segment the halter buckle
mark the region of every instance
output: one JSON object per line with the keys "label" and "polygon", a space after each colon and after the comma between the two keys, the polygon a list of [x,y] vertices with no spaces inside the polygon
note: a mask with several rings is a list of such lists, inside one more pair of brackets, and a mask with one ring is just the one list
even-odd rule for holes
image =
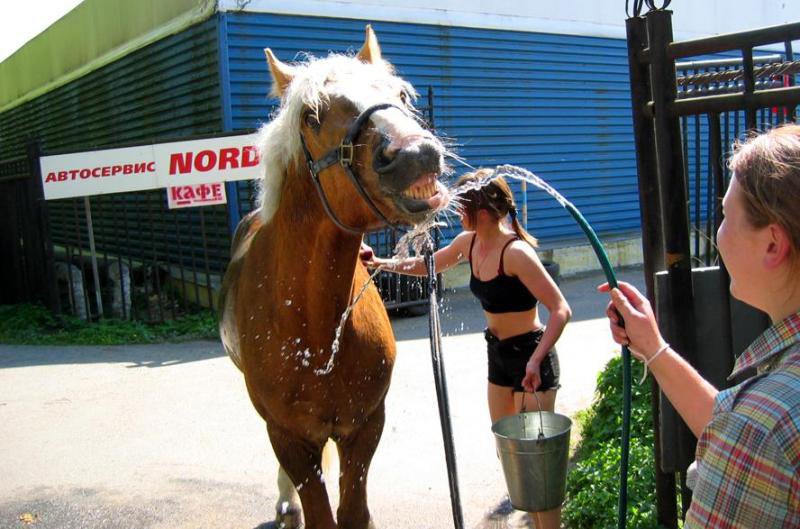
{"label": "halter buckle", "polygon": [[352,164],[354,155],[354,148],[353,144],[349,140],[346,144],[343,140],[339,147],[340,151],[339,161],[342,166],[348,166]]}

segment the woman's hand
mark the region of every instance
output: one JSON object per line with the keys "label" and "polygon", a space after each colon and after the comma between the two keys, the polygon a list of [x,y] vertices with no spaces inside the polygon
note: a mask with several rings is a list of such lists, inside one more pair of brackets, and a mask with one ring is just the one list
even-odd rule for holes
{"label": "woman's hand", "polygon": [[370,246],[363,242],[361,242],[361,246],[359,252],[359,257],[362,263],[365,266],[369,268],[375,268],[380,265],[376,262],[376,258],[373,250]]}
{"label": "woman's hand", "polygon": [[535,392],[541,384],[540,365],[542,360],[537,360],[532,356],[526,365],[526,371],[522,383],[523,388],[528,392]]}
{"label": "woman's hand", "polygon": [[610,321],[610,328],[614,341],[622,345],[628,345],[632,353],[641,360],[648,360],[667,344],[661,335],[649,302],[636,288],[626,282],[619,282],[618,288],[610,289],[607,282],[598,287],[599,292],[610,292],[611,300],[606,309],[606,313]]}

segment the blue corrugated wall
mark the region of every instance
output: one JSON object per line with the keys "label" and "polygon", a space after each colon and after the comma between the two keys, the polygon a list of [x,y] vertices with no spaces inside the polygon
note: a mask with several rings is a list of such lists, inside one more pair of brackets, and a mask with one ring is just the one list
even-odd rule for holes
{"label": "blue corrugated wall", "polygon": [[[576,204],[599,233],[612,236],[638,232],[640,227],[625,40],[400,23],[372,22],[385,55],[422,95],[433,86],[436,130],[457,142],[457,152],[475,167],[509,163],[520,165],[544,178]],[[269,83],[263,48],[270,46],[281,60],[292,61],[301,50],[317,55],[358,49],[363,41],[364,25],[370,21],[247,13],[226,13],[221,19],[227,41],[229,112],[228,125],[233,129],[250,129],[266,121],[276,101],[267,98]],[[551,199],[538,190],[529,190],[529,228],[547,248],[583,237],[571,218]]]}

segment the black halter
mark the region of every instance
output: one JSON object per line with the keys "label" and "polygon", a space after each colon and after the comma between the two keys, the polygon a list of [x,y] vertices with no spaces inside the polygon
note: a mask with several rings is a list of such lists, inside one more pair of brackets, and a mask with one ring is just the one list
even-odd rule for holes
{"label": "black halter", "polygon": [[333,222],[342,230],[355,234],[361,235],[363,231],[346,225],[335,215],[322,188],[319,178],[319,173],[334,164],[339,163],[343,168],[364,200],[373,212],[389,226],[395,229],[400,227],[391,222],[378,208],[366,192],[359,179],[352,169],[352,165],[354,154],[354,147],[353,142],[373,113],[380,110],[392,107],[403,109],[391,103],[383,103],[369,107],[360,114],[352,124],[338,146],[328,152],[318,160],[314,161],[312,156],[306,145],[302,132],[300,134],[300,139],[312,179],[326,212]]}

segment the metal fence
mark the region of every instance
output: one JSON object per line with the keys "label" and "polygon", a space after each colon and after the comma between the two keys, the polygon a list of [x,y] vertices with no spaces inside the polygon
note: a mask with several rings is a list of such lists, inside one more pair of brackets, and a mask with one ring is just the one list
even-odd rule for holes
{"label": "metal fence", "polygon": [[[721,210],[718,198],[723,192],[730,178],[725,151],[738,139],[742,139],[747,130],[766,130],[781,123],[795,121],[795,108],[790,106],[765,106],[755,111],[755,127],[747,127],[744,109],[719,112],[718,117],[700,112],[680,116],[683,156],[689,202],[689,214],[691,230],[692,267],[719,265],[716,249],[716,229],[721,221]],[[744,92],[744,58],[730,58],[683,61],[676,63],[677,83],[676,100],[687,100],[692,98]],[[783,53],[756,52],[752,58],[754,89],[760,91],[780,89],[793,86],[796,73],[800,72],[800,61],[794,61],[790,42],[782,44],[785,48]],[[716,180],[712,171],[714,166],[708,160],[721,158],[721,181]]]}
{"label": "metal fence", "polygon": [[[718,263],[715,235],[722,220],[721,202],[730,177],[725,161],[730,145],[750,132],[796,119],[800,88],[794,85],[798,65],[793,56],[793,41],[800,39],[800,23],[674,43],[671,11],[652,8],[644,17],[637,14],[626,21],[645,271],[648,297],[656,310],[664,337],[711,383],[723,388],[738,347],[767,323],[761,314],[730,299],[727,274],[723,263]],[[684,515],[692,497],[685,485],[685,470],[693,458],[695,438],[653,384],[658,524],[671,528],[677,528],[676,475],[679,479]],[[779,53],[757,51],[766,46],[781,48]],[[710,264],[721,265],[713,270],[698,268]]]}

